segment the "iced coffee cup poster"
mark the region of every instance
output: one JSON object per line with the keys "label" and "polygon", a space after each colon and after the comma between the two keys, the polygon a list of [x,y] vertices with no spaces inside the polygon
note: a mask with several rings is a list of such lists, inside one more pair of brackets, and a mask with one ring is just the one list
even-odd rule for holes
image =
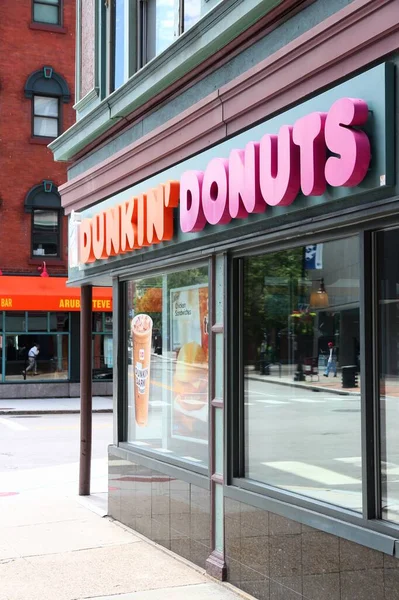
{"label": "iced coffee cup poster", "polygon": [[208,428],[208,342],[209,338],[208,327],[209,320],[208,313],[208,286],[198,285],[170,290],[170,316],[171,346],[176,358],[173,383],[172,436],[200,443],[206,443]]}

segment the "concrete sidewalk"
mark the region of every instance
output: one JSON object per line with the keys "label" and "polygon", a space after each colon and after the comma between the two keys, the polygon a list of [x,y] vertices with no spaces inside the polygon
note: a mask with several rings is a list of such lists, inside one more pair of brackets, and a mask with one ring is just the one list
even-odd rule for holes
{"label": "concrete sidewalk", "polygon": [[[38,414],[57,414],[80,413],[80,398],[47,398],[45,399],[18,399],[0,400],[0,415],[15,414],[13,415]],[[99,397],[93,396],[93,413],[111,413],[113,409],[113,402],[112,397]]]}
{"label": "concrete sidewalk", "polygon": [[47,494],[43,489],[39,494],[0,495],[0,600],[81,600],[86,599],[121,600],[234,600],[251,597],[238,591],[226,584],[220,584],[210,579],[200,569],[108,518],[102,518],[80,503],[78,498]]}

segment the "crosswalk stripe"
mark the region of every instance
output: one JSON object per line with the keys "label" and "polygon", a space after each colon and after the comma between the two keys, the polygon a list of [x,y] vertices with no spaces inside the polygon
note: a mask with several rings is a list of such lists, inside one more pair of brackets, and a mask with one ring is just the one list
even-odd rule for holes
{"label": "crosswalk stripe", "polygon": [[291,398],[289,399],[293,402],[302,403],[324,403],[327,401],[319,399],[315,400],[316,399],[302,398]]}
{"label": "crosswalk stripe", "polygon": [[2,418],[0,418],[0,424],[1,424],[12,430],[17,431],[28,430],[28,428],[10,419]]}
{"label": "crosswalk stripe", "polygon": [[276,405],[289,404],[289,402],[287,401],[269,400],[256,400],[257,403],[273,404]]}
{"label": "crosswalk stripe", "polygon": [[264,462],[263,465],[294,475],[313,481],[327,485],[336,485],[359,484],[359,480],[328,469],[323,468],[318,466],[297,461],[278,461],[276,462]]}

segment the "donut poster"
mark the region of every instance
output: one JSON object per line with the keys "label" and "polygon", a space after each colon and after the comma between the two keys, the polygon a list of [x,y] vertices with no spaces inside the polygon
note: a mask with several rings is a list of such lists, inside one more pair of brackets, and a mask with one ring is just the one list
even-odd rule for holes
{"label": "donut poster", "polygon": [[201,443],[206,443],[208,435],[208,355],[209,343],[208,286],[200,285],[186,287],[170,290],[170,317],[171,347],[174,357],[173,394],[173,401],[171,414],[172,436]]}

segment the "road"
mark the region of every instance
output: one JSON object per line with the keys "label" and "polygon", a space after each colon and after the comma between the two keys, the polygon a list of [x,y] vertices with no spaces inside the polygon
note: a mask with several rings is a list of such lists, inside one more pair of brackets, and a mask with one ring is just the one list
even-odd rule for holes
{"label": "road", "polygon": [[[63,415],[0,416],[0,494],[19,493],[26,491],[59,491],[76,493],[78,480],[79,442],[80,437],[79,414]],[[92,492],[107,492],[107,447],[112,441],[112,414],[93,414]]]}

